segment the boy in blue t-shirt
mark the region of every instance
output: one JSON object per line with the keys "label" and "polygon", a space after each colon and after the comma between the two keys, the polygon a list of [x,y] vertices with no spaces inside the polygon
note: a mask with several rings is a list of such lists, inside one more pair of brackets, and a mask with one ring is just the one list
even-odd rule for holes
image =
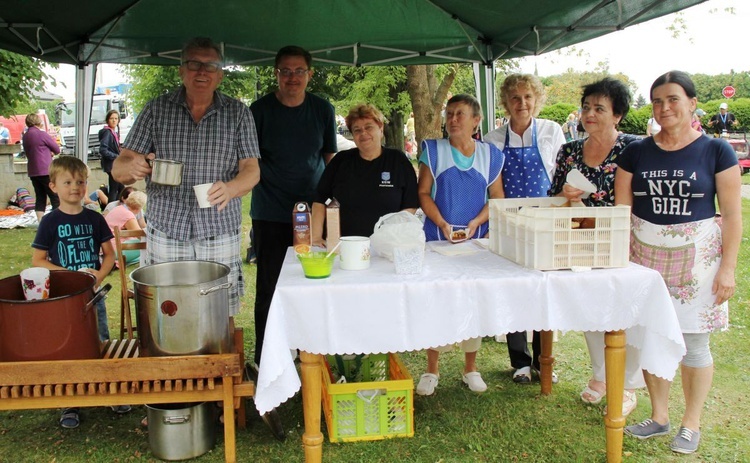
{"label": "boy in blue t-shirt", "polygon": [[[52,161],[49,169],[50,187],[59,196],[60,206],[45,216],[41,221],[33,244],[32,266],[55,270],[81,270],[93,274],[99,286],[114,267],[115,253],[110,240],[114,237],[103,216],[99,213],[83,207],[82,202],[87,190],[88,166],[77,158],[72,156],[62,156]],[[107,322],[106,306],[103,299],[97,305],[97,316],[100,341],[109,340],[109,332]],[[60,420],[62,427],[75,428],[79,425],[78,409],[65,409]],[[114,411],[123,412],[124,408],[129,406],[123,406]],[[100,261],[100,249],[103,254]]]}

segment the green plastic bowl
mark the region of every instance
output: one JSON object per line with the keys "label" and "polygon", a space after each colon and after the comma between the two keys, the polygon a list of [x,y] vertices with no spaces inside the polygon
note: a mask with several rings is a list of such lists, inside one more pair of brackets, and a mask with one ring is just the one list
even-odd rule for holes
{"label": "green plastic bowl", "polygon": [[297,254],[297,256],[302,265],[305,277],[313,279],[319,279],[326,278],[330,276],[333,265],[336,255],[332,254],[330,257],[326,258],[327,252],[307,252],[309,253]]}

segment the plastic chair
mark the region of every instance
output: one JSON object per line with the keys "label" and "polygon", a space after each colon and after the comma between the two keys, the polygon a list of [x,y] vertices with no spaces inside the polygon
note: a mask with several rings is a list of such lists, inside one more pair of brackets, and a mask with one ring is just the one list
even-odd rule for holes
{"label": "plastic chair", "polygon": [[[138,330],[133,324],[130,301],[134,299],[134,291],[129,286],[127,274],[127,264],[123,251],[130,250],[146,250],[146,245],[145,238],[146,234],[144,230],[122,230],[118,227],[114,227],[114,231],[116,252],[120,278],[121,290],[120,336],[121,340],[127,332],[127,339],[133,339],[133,332]],[[123,242],[123,240],[129,240],[134,238],[140,240],[136,242]]]}

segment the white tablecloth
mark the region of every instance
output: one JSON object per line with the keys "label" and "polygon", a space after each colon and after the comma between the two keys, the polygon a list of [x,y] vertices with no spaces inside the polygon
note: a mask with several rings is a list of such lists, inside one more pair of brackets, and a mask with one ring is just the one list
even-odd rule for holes
{"label": "white tablecloth", "polygon": [[641,349],[641,367],[663,378],[672,379],[685,348],[678,322],[666,287],[658,272],[633,264],[626,268],[593,270],[585,272],[559,271],[538,271],[525,268],[483,249],[475,254],[449,257],[430,251],[426,252],[423,271],[417,275],[396,275],[393,263],[373,256],[371,269],[356,271],[340,270],[336,262],[330,278],[319,280],[305,279],[300,263],[289,248],[273,298],[267,323],[255,400],[256,407],[262,414],[284,402],[300,389],[301,383],[289,351],[295,349],[322,354],[386,353],[419,350],[480,336],[488,336],[524,330],[556,330],[605,331],[625,329],[628,343]]}

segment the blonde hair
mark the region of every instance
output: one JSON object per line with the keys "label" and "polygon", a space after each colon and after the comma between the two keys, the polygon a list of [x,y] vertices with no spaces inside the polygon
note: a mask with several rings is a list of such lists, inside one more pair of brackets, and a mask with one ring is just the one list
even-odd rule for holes
{"label": "blonde hair", "polygon": [[513,91],[517,91],[519,87],[527,87],[535,94],[535,106],[532,112],[533,117],[537,117],[546,101],[546,93],[543,85],[539,79],[535,76],[530,74],[511,74],[505,78],[500,90],[502,104],[508,114],[510,112],[508,99]]}
{"label": "blonde hair", "polygon": [[78,175],[85,180],[88,180],[89,169],[86,164],[75,156],[67,155],[61,155],[52,161],[49,170],[50,183],[54,183],[58,175],[64,172],[68,172],[72,175]]}
{"label": "blonde hair", "polygon": [[147,196],[144,192],[140,191],[132,191],[129,195],[124,201],[127,206],[131,209],[142,209],[146,204],[147,200]]}
{"label": "blonde hair", "polygon": [[382,128],[384,125],[385,118],[382,112],[372,104],[360,104],[351,108],[345,119],[346,126],[350,131],[354,122],[361,119],[372,119]]}

